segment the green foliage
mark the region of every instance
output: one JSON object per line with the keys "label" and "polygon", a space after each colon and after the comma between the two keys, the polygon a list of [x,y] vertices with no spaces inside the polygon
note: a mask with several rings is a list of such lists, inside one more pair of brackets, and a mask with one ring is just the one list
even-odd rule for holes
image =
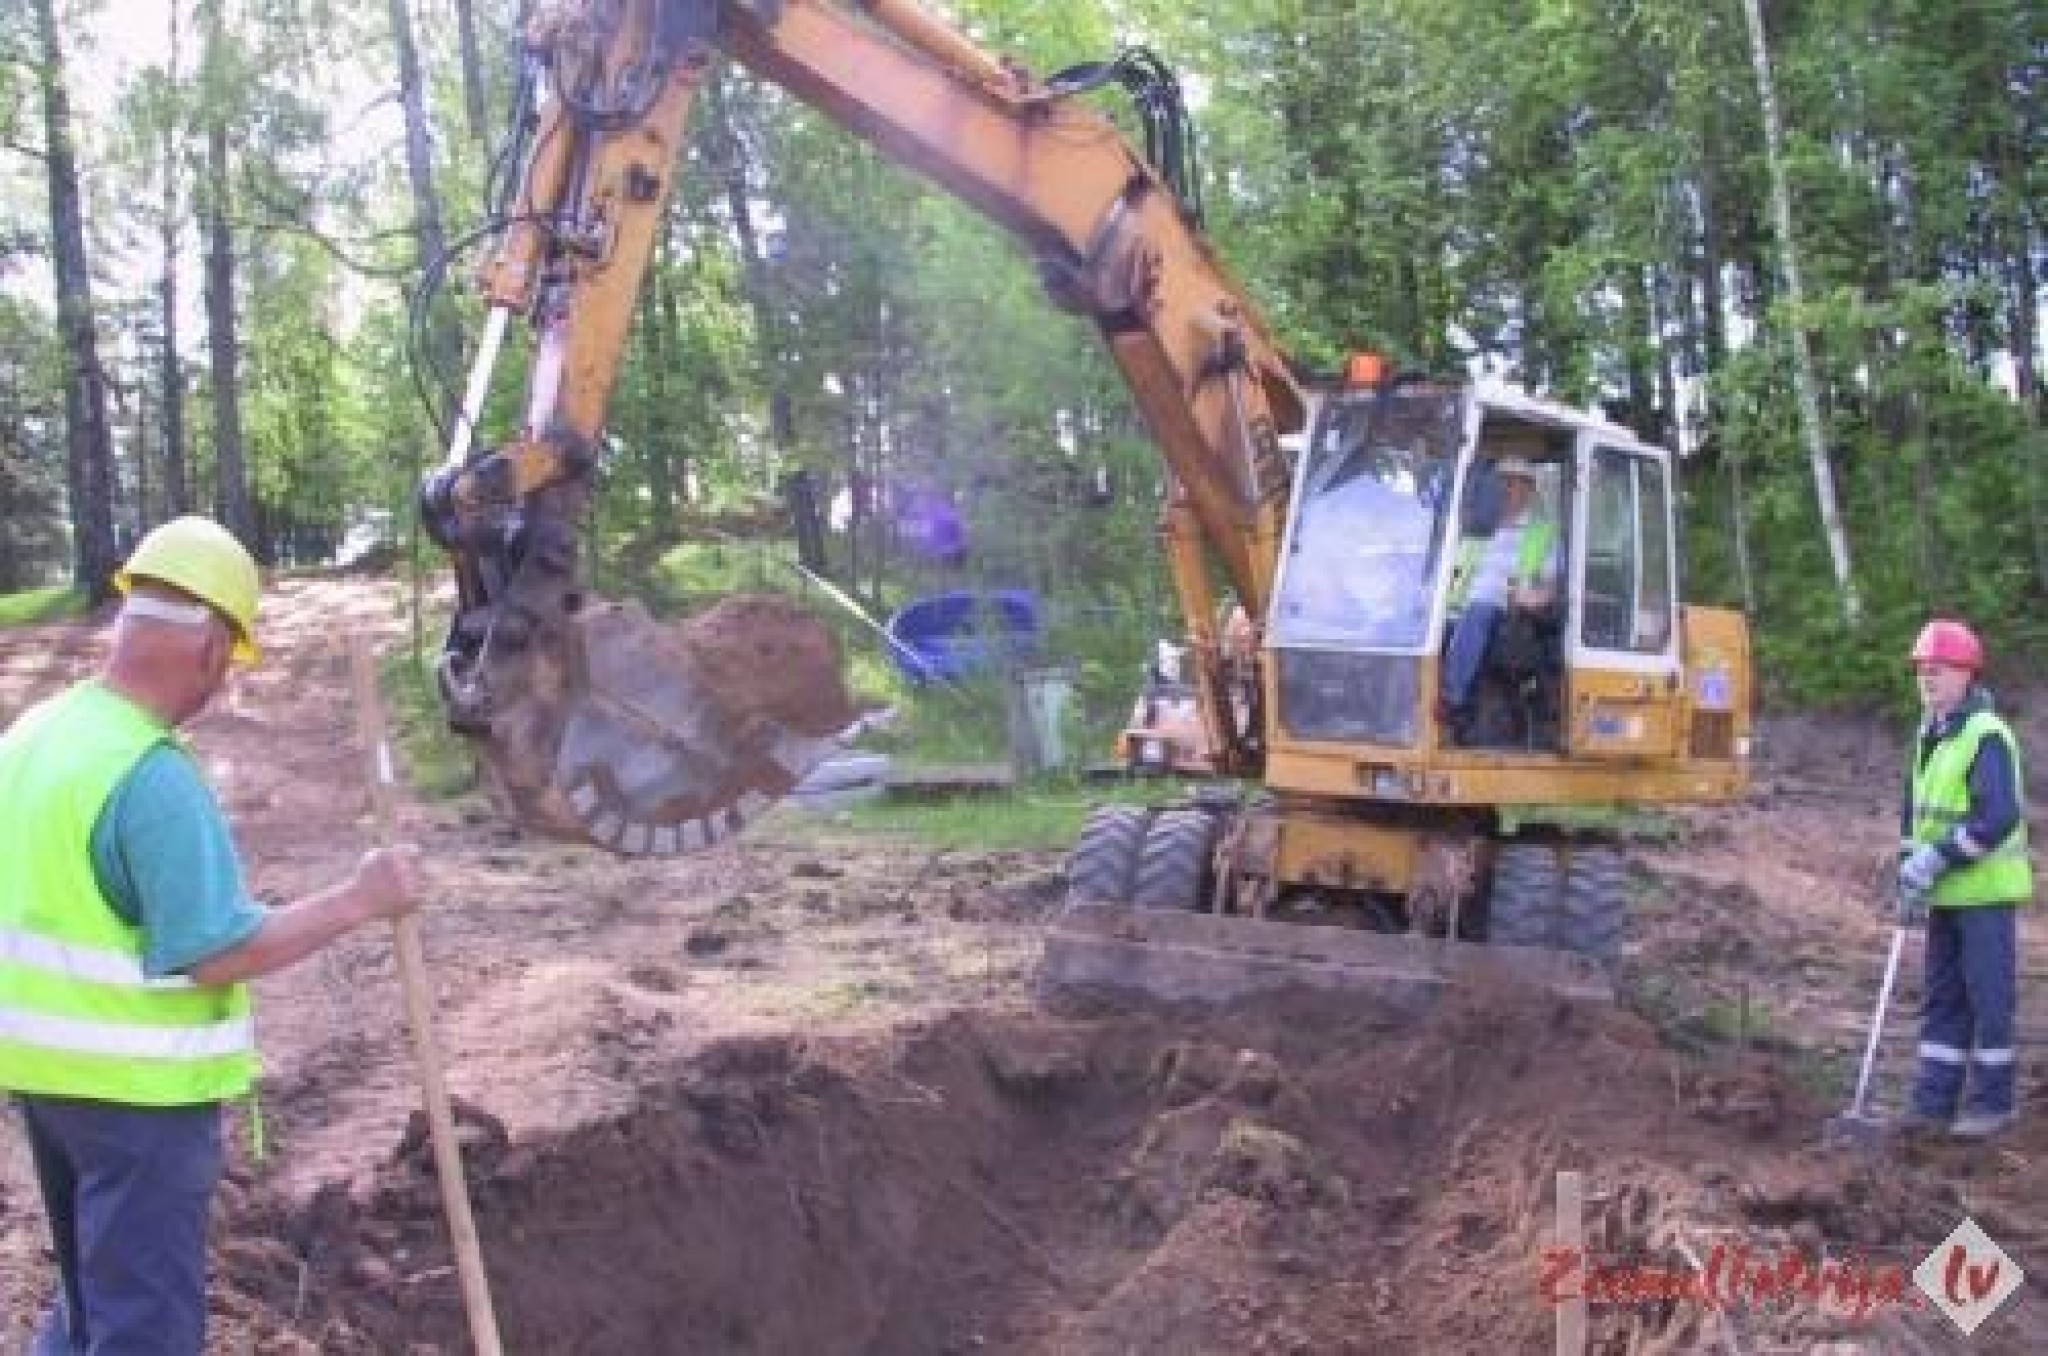
{"label": "green foliage", "polygon": [[1161,804],[1184,797],[1187,786],[1175,779],[1100,784],[1053,783],[1010,794],[956,797],[928,802],[869,801],[851,807],[842,813],[843,821],[858,831],[902,834],[938,848],[971,847],[976,849],[1064,851],[1072,845],[1092,808],[1106,803]]}
{"label": "green foliage", "polygon": [[[2041,321],[2038,6],[2012,0],[1771,6],[1769,36],[1807,304],[1795,315],[1780,297],[1755,77],[1740,9],[1663,0],[1254,0],[1220,8],[1144,0],[963,0],[947,9],[976,41],[1042,74],[1143,43],[1179,70],[1199,128],[1210,239],[1289,353],[1313,370],[1365,346],[1446,374],[1477,364],[1556,396],[1609,403],[1645,436],[1698,444],[1685,475],[1690,597],[1746,605],[1771,702],[1905,701],[1897,654],[1929,611],[1967,616],[2016,671],[2048,649],[2048,486],[2040,407],[2000,389]],[[833,577],[877,612],[938,587],[1026,587],[1046,600],[1048,654],[1076,665],[1081,742],[1094,749],[1121,723],[1152,639],[1181,632],[1153,536],[1163,468],[1092,328],[1045,305],[1026,250],[971,209],[781,92],[726,67],[700,96],[674,202],[617,381],[588,554],[599,586],[684,611],[731,587],[796,587],[777,492],[799,466],[845,514],[826,540]],[[233,207],[247,459],[263,531],[313,542],[368,507],[409,519],[415,482],[442,442],[413,393],[424,382],[444,416],[462,371],[413,372],[406,337],[416,210],[402,152],[340,94],[391,83],[392,48],[384,6],[186,3],[180,64],[139,71],[77,121],[105,359],[117,390],[123,526],[160,511],[140,490],[162,437],[156,255],[166,223],[193,249],[200,128],[217,116],[234,129]],[[64,565],[64,395],[52,307],[23,262],[39,252],[41,175],[17,156],[0,188],[0,590],[47,582]],[[479,224],[493,152],[463,122],[453,27],[415,19],[430,93],[435,175],[451,238]],[[1002,746],[999,694],[905,693],[864,626],[840,619],[869,691],[904,704],[917,738],[961,755]],[[1813,341],[1827,452],[1865,618],[1846,622],[1793,393],[1787,338],[1795,324]],[[894,518],[910,488],[948,497],[968,525],[965,561],[919,559]],[[187,428],[200,504],[213,500],[206,336],[187,326]],[[527,338],[516,325],[482,421],[487,443],[522,426]],[[33,54],[0,71],[0,126],[35,140]],[[481,13],[497,102],[509,83],[514,14]],[[460,293],[474,250],[451,262],[444,312],[473,334],[478,306]],[[89,6],[59,10],[73,38],[99,19]],[[1115,89],[1084,98],[1134,129]],[[200,295],[198,270],[180,260],[185,308]]]}
{"label": "green foliage", "polygon": [[431,655],[416,662],[409,650],[387,655],[379,664],[378,683],[390,715],[390,737],[401,761],[406,782],[415,793],[430,799],[454,797],[477,789],[476,762],[468,742],[448,729],[438,694]]}
{"label": "green foliage", "polygon": [[84,615],[88,601],[84,590],[68,586],[50,586],[0,595],[0,628]]}

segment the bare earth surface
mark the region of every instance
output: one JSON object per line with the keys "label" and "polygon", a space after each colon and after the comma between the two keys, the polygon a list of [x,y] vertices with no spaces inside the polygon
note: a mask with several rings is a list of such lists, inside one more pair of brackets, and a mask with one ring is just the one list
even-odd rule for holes
{"label": "bare earth surface", "polygon": [[[438,994],[438,1036],[464,1131],[467,1173],[506,1350],[516,1353],[1058,1354],[1551,1352],[1556,1319],[1543,1282],[1573,1293],[1590,1277],[1553,1245],[1557,1172],[1584,1173],[1587,1265],[1716,1276],[1721,1304],[1647,1298],[1591,1306],[1594,1351],[2048,1352],[2048,959],[2036,934],[2023,961],[2023,1125],[1997,1147],[1899,1146],[1868,1155],[1818,1147],[1859,1049],[1887,933],[1869,911],[1871,868],[1894,838],[1896,730],[1810,721],[1770,728],[1757,794],[1742,808],[1680,815],[1672,838],[1636,850],[1637,906],[1618,1007],[1588,1010],[1516,993],[1465,993],[1418,1017],[1352,998],[1288,995],[1223,1011],[1038,1005],[1028,982],[1039,930],[1063,891],[1057,854],[938,852],[781,811],[733,846],[681,862],[633,863],[515,836],[481,800],[409,804],[404,817],[435,865],[424,934]],[[436,1354],[470,1349],[424,1133],[389,936],[376,931],[259,986],[268,1157],[239,1154],[215,1219],[214,1351]],[[265,600],[266,664],[191,732],[239,830],[258,891],[288,898],[332,881],[371,843],[341,637],[351,625],[403,640],[397,590],[363,581],[284,581]],[[1883,1294],[1886,1269],[1911,1270],[1967,1214],[2028,1273],[2022,1292],[1966,1342],[1941,1313]],[[16,1122],[0,1119],[0,1348],[19,1350],[51,1277]],[[90,668],[101,644],[96,627],[61,624],[0,634],[0,717]],[[1863,1299],[1758,1298],[1756,1274],[1793,1256],[1877,1281]],[[1910,1067],[1912,986],[1892,1024],[1880,1086],[1890,1105]],[[2048,749],[2048,726],[2020,711],[2029,748]]]}

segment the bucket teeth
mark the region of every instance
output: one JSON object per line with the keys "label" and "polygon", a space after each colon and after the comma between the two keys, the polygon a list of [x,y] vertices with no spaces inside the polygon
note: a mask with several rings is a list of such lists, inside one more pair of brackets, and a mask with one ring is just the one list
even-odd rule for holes
{"label": "bucket teeth", "polygon": [[633,603],[593,605],[547,629],[517,656],[499,656],[490,677],[495,714],[482,750],[495,786],[526,827],[630,856],[669,856],[706,849],[737,834],[841,747],[839,735],[857,719],[840,677],[836,643],[823,623],[788,599],[742,594],[683,624],[659,624]]}

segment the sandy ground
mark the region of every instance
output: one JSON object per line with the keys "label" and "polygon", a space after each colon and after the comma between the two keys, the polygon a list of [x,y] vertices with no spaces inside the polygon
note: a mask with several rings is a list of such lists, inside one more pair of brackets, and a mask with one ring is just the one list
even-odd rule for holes
{"label": "sandy ground", "polygon": [[[638,864],[517,836],[479,799],[406,804],[404,830],[430,853],[435,897],[423,920],[445,1059],[500,1325],[510,1352],[1016,1353],[1552,1351],[1559,1293],[1590,1292],[1594,1351],[2048,1351],[2048,1114],[2041,1041],[2048,1028],[2048,958],[2030,937],[2024,966],[2023,1127],[1990,1150],[1923,1144],[1863,1156],[1816,1147],[1859,1048],[1887,932],[1870,911],[1872,866],[1892,843],[1896,733],[1874,725],[1806,720],[1771,727],[1756,795],[1740,808],[1689,813],[1634,854],[1636,905],[1619,1006],[1591,1010],[1512,993],[1466,993],[1418,1017],[1360,1000],[1288,995],[1223,1011],[1038,1004],[1028,982],[1040,928],[1063,891],[1057,854],[937,852],[784,811],[704,857]],[[268,1156],[238,1153],[215,1227],[214,1351],[453,1353],[469,1346],[428,1156],[389,935],[376,931],[259,985]],[[334,880],[373,839],[339,638],[351,626],[402,641],[398,593],[382,584],[285,581],[265,601],[269,661],[191,732],[237,825],[258,891],[287,899]],[[1968,1342],[1903,1278],[1967,1215],[2029,1273],[2022,1291]],[[0,1347],[17,1348],[50,1277],[17,1125],[0,1121]],[[91,626],[49,626],[0,637],[0,716],[90,667],[100,640]],[[1832,1264],[1836,1298],[1758,1294],[1764,1269]],[[1584,1254],[1557,1249],[1557,1173],[1585,1179]],[[1880,1086],[1890,1102],[1911,1061],[1910,985],[1891,1029]],[[1620,1293],[1623,1281],[1713,1276],[1718,1303]]]}

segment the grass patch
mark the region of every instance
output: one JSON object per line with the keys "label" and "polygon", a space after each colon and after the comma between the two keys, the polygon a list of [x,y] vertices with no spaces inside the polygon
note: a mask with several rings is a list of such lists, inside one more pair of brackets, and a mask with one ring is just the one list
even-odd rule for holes
{"label": "grass patch", "polygon": [[1670,845],[1680,840],[1684,826],[1676,816],[1662,809],[1616,805],[1563,805],[1502,806],[1499,815],[1504,832],[1512,835],[1525,826],[1547,826],[1568,831],[1600,833],[1621,839]]}
{"label": "grass patch", "polygon": [[1775,1024],[1769,1006],[1752,1001],[1746,1003],[1739,998],[1713,998],[1704,1005],[1698,1021],[1709,1037],[1723,1043],[1747,1046],[1776,1043]]}
{"label": "grass patch", "polygon": [[1073,845],[1091,809],[1104,804],[1161,804],[1184,798],[1187,786],[1177,779],[1146,779],[1086,786],[1075,780],[1048,781],[999,796],[967,796],[932,802],[895,802],[885,799],[851,806],[837,817],[852,832],[899,836],[942,849],[1065,851]]}
{"label": "grass patch", "polygon": [[12,626],[82,616],[87,611],[87,595],[83,589],[67,586],[49,586],[12,593],[0,594],[0,626]]}
{"label": "grass patch", "polygon": [[410,649],[400,648],[381,662],[378,679],[387,705],[391,727],[389,733],[411,787],[427,799],[449,799],[476,789],[477,783],[474,756],[467,742],[447,728],[433,672],[431,650],[416,663]]}

